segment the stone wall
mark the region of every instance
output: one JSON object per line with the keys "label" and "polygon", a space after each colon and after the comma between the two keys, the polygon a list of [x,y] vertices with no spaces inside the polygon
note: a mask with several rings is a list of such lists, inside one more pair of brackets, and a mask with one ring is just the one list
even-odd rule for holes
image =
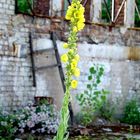
{"label": "stone wall", "polygon": [[[52,42],[50,39],[50,31],[55,31],[57,38],[57,43],[59,50],[60,54],[62,54],[66,51],[62,49],[62,43],[66,41],[68,34],[68,29],[67,22],[59,18],[41,18],[37,17],[33,19],[32,17],[24,15],[19,14],[15,16],[15,4],[14,0],[1,0],[0,3],[0,74],[1,78],[0,83],[0,106],[4,107],[8,109],[14,108],[18,106],[25,105],[29,100],[33,100],[35,96],[46,96],[54,98],[54,103],[60,108],[62,101],[63,91],[59,75],[57,68],[47,69],[36,71],[37,87],[33,87],[32,67],[31,66],[29,48],[29,32],[33,32],[33,46],[34,50],[41,50],[53,47]],[[73,102],[74,110],[77,112],[79,109],[75,100],[75,94],[82,92],[85,88],[87,82],[88,70],[94,63],[103,64],[105,69],[105,74],[103,78],[102,86],[106,89],[108,89],[111,93],[108,98],[110,98],[113,103],[119,101],[118,107],[121,111],[127,99],[131,100],[130,99],[135,96],[139,96],[140,88],[140,67],[139,63],[140,57],[140,31],[136,30],[128,29],[122,26],[118,28],[104,25],[95,25],[88,23],[85,29],[78,35],[79,37],[78,49],[81,59],[79,66],[81,69],[81,76],[79,80],[79,85],[77,90],[72,91],[73,97]],[[45,52],[35,54],[35,61],[36,67],[43,66],[56,63],[55,56],[53,51],[43,51]]]}

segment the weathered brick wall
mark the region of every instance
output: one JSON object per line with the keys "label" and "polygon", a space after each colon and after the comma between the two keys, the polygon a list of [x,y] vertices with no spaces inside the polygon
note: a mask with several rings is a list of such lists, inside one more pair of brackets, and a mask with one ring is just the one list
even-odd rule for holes
{"label": "weathered brick wall", "polygon": [[32,76],[30,64],[24,59],[12,57],[6,56],[0,56],[0,108],[1,106],[5,109],[15,109],[15,107],[19,107],[23,105],[29,100],[33,100],[33,98],[35,94],[35,88],[33,88],[32,83]]}
{"label": "weathered brick wall", "polygon": [[[0,108],[2,107],[7,110],[11,109],[15,109],[16,107],[20,107],[26,104],[29,100],[33,101],[35,93],[36,93],[35,88],[32,86],[33,84],[31,69],[31,65],[29,59],[23,58],[18,58],[18,55],[20,55],[19,48],[21,47],[22,51],[24,51],[22,53],[26,52],[27,50],[22,49],[23,48],[27,48],[28,37],[28,33],[27,33],[29,29],[25,28],[22,24],[19,26],[12,21],[14,21],[15,11],[15,1],[13,0],[1,0],[0,3]],[[19,21],[15,22],[18,23]]]}
{"label": "weathered brick wall", "polygon": [[[62,49],[62,43],[67,39],[68,33],[67,22],[59,19],[53,19],[53,21],[49,19],[33,18],[28,16],[18,15],[14,15],[14,9],[15,5],[14,0],[1,0],[0,3],[0,69],[0,73],[1,77],[0,84],[0,106],[9,107],[13,107],[17,106],[24,105],[35,96],[50,96],[54,98],[54,101],[60,109],[63,95],[63,90],[61,84],[60,79],[57,68],[40,70],[36,72],[37,83],[37,87],[35,88],[32,86],[33,82],[30,59],[29,50],[29,31],[34,32],[33,39],[33,44],[34,50],[49,48],[53,47],[52,42],[50,39],[50,30],[54,30],[56,33],[58,41],[57,42],[59,49],[61,55],[65,50]],[[131,98],[134,96],[139,96],[140,88],[140,73],[139,69],[140,51],[140,31],[133,30],[129,30],[123,27],[115,28],[107,26],[103,26],[87,24],[85,30],[79,33],[79,42],[78,49],[81,59],[79,66],[81,69],[81,75],[78,88],[77,90],[73,91],[73,94],[82,92],[85,88],[85,84],[87,81],[88,70],[91,65],[95,63],[103,64],[105,68],[105,74],[102,85],[107,89],[111,91],[109,98],[114,102],[118,99],[120,102],[119,108],[122,109],[126,100]],[[41,53],[37,53],[35,56],[35,62],[36,66],[42,66],[56,63],[54,52],[45,52]],[[77,104],[74,100],[73,105],[75,106],[75,110],[78,110],[78,105],[76,109]],[[16,47],[12,46],[16,43]],[[16,56],[20,56],[19,58]]]}

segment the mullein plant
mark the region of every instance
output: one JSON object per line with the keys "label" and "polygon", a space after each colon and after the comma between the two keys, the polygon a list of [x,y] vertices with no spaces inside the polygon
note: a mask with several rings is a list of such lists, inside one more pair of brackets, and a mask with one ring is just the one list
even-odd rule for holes
{"label": "mullein plant", "polygon": [[85,24],[83,23],[85,22],[84,13],[85,10],[80,0],[72,0],[72,2],[67,11],[66,16],[65,18],[70,21],[70,29],[69,33],[68,42],[63,44],[63,49],[64,47],[67,51],[66,53],[61,56],[61,60],[64,64],[65,63],[66,68],[65,83],[66,89],[65,94],[63,100],[61,111],[60,122],[57,132],[57,134],[54,138],[54,140],[67,140],[68,138],[68,132],[67,132],[69,116],[69,111],[68,107],[69,103],[71,100],[71,96],[70,92],[72,88],[73,89],[77,88],[78,83],[79,82],[75,79],[80,76],[80,70],[77,66],[80,58],[77,52],[77,42],[78,40],[77,33],[84,28]]}

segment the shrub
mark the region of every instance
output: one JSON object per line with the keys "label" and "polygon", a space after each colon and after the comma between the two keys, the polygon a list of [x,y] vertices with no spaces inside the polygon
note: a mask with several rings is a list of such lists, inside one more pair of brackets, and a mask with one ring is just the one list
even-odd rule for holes
{"label": "shrub", "polygon": [[112,105],[107,99],[98,110],[98,116],[110,121],[114,121],[114,119],[113,115],[114,115],[116,110],[115,105]]}
{"label": "shrub", "polygon": [[12,114],[7,113],[9,112],[0,111],[0,139],[3,140],[9,140],[14,138],[14,134],[16,131],[16,127],[14,125],[15,120],[15,116]]}
{"label": "shrub", "polygon": [[16,6],[17,10],[16,8],[17,12],[27,13],[30,14],[31,13],[31,9],[33,6],[33,0],[16,0],[17,2],[17,8]]}
{"label": "shrub", "polygon": [[14,139],[14,135],[19,134],[25,133],[40,134],[45,134],[56,133],[56,132],[58,128],[59,120],[59,113],[58,113],[53,105],[43,104],[36,106],[30,105],[26,106],[23,108],[12,113],[8,113],[3,111],[0,112],[0,139],[3,140],[9,140]]}
{"label": "shrub", "polygon": [[132,101],[128,102],[126,106],[125,105],[124,115],[121,121],[125,123],[132,124],[133,125],[140,124],[140,106],[137,101],[133,99],[134,100],[130,100]]}
{"label": "shrub", "polygon": [[18,118],[18,133],[24,133],[29,132],[38,134],[39,133],[48,133],[48,134],[52,133],[56,133],[58,126],[59,122],[59,118],[58,114],[53,106],[54,105],[47,105],[43,104],[39,106],[26,106],[26,107],[22,109],[17,112],[16,113],[16,118]]}

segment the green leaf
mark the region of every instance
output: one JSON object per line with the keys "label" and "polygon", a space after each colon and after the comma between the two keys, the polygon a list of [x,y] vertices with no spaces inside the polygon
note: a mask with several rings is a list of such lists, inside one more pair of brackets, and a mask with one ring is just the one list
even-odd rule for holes
{"label": "green leaf", "polygon": [[83,97],[83,93],[81,93],[80,96],[81,99]]}
{"label": "green leaf", "polygon": [[89,71],[90,71],[91,74],[95,74],[96,73],[96,69],[95,71],[94,67],[91,67]]}
{"label": "green leaf", "polygon": [[97,87],[97,84],[93,84],[93,87]]}
{"label": "green leaf", "polygon": [[102,72],[104,72],[104,68],[102,67],[101,66],[99,70]]}
{"label": "green leaf", "polygon": [[89,84],[87,84],[87,88],[90,89],[91,89],[91,85]]}
{"label": "green leaf", "polygon": [[109,94],[110,92],[106,90],[103,89],[102,92],[104,94]]}
{"label": "green leaf", "polygon": [[86,90],[84,90],[84,94],[88,94],[88,91]]}
{"label": "green leaf", "polygon": [[96,81],[97,84],[101,83],[101,81],[102,80],[98,79]]}
{"label": "green leaf", "polygon": [[89,76],[88,77],[89,82],[91,79],[92,81],[92,76],[91,75]]}
{"label": "green leaf", "polygon": [[98,96],[101,92],[99,91],[95,91],[94,94]]}
{"label": "green leaf", "polygon": [[104,102],[106,100],[106,96],[101,96],[101,98]]}
{"label": "green leaf", "polygon": [[98,74],[99,78],[100,77],[104,74],[103,73],[101,70]]}

